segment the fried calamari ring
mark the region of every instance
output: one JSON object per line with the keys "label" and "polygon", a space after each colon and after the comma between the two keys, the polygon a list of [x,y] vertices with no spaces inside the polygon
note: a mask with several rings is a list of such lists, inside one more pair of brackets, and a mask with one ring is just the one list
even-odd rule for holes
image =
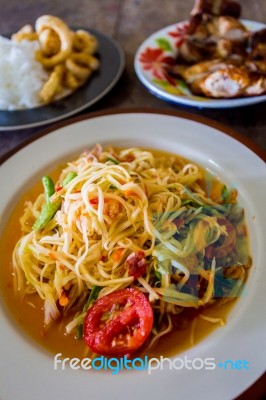
{"label": "fried calamari ring", "polygon": [[84,53],[72,53],[68,59],[67,59],[65,64],[67,69],[78,79],[82,80],[86,80],[91,74],[91,73],[99,68],[99,60],[96,58],[88,54]]}
{"label": "fried calamari ring", "polygon": [[42,52],[45,56],[50,57],[56,54],[60,51],[61,44],[59,36],[54,30],[48,28],[43,30],[42,30],[40,34],[39,35],[39,40]]}
{"label": "fried calamari ring", "polygon": [[64,78],[64,85],[69,89],[74,91],[75,90],[85,82],[82,80],[78,80],[73,74],[73,73],[68,70],[66,70]]}
{"label": "fried calamari ring", "polygon": [[98,69],[100,64],[99,60],[95,57],[91,55],[84,53],[73,53],[72,57],[74,61],[81,64],[82,65],[86,66],[94,71]]}
{"label": "fried calamari ring", "polygon": [[73,43],[73,47],[75,51],[86,53],[91,55],[95,53],[98,48],[98,42],[96,38],[88,32],[84,30],[77,30],[74,34]]}
{"label": "fried calamari ring", "polygon": [[56,54],[50,57],[45,57],[41,51],[36,52],[36,56],[37,60],[41,62],[45,68],[51,68],[58,64],[64,62],[71,52],[72,50],[73,35],[71,31],[65,23],[60,19],[56,17],[48,15],[43,16],[38,18],[36,22],[35,27],[37,34],[40,35],[42,31],[48,28],[54,30],[58,35],[60,39],[61,44],[60,45],[60,51]]}
{"label": "fried calamari ring", "polygon": [[82,80],[84,81],[88,79],[92,72],[93,71],[89,68],[85,66],[83,66],[79,64],[74,61],[72,56],[66,60],[66,67],[77,79]]}
{"label": "fried calamari ring", "polygon": [[11,36],[11,40],[17,42],[17,43],[22,41],[23,40],[27,40],[31,41],[38,40],[38,36],[36,32],[34,32],[32,26],[30,25],[24,25],[19,31],[15,33]]}
{"label": "fried calamari ring", "polygon": [[63,76],[65,71],[65,67],[61,64],[56,66],[55,67],[48,80],[44,85],[42,89],[39,94],[41,101],[45,103],[49,103],[54,99],[55,95],[61,92],[63,87]]}

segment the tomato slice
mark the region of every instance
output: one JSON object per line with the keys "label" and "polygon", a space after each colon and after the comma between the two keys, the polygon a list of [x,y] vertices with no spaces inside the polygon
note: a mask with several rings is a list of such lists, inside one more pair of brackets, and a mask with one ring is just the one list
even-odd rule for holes
{"label": "tomato slice", "polygon": [[84,340],[93,352],[101,355],[122,356],[132,353],[141,347],[150,334],[153,324],[153,311],[149,302],[143,293],[138,290],[131,288],[127,288],[114,292],[99,299],[94,304],[88,311],[84,321]]}
{"label": "tomato slice", "polygon": [[233,250],[236,244],[236,232],[235,228],[231,222],[228,219],[224,218],[217,218],[217,222],[221,225],[225,225],[227,230],[228,236],[225,237],[224,241],[221,245],[215,246],[215,244],[211,245],[207,247],[205,252],[205,256],[209,258],[221,258],[226,256],[229,252]]}

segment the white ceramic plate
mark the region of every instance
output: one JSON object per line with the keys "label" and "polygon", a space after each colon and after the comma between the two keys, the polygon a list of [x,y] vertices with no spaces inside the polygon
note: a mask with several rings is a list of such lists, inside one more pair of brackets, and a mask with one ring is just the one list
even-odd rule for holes
{"label": "white ceramic plate", "polygon": [[[188,21],[183,21],[164,28],[153,34],[142,43],[136,53],[134,64],[136,73],[139,79],[150,92],[156,96],[171,103],[203,108],[230,108],[250,105],[262,102],[266,100],[266,95],[232,99],[212,99],[201,96],[196,96],[192,94],[185,82],[179,79],[170,78],[166,72],[167,65],[177,57],[178,48],[184,39],[188,26]],[[265,27],[264,24],[252,21],[242,20],[245,26],[251,31],[256,31]]]}
{"label": "white ceramic plate", "polygon": [[[88,31],[96,37],[99,43],[99,52],[98,56],[100,60],[100,69],[94,73],[87,83],[82,86],[73,93],[68,96],[48,105],[25,110],[7,111],[0,110],[0,131],[15,130],[35,127],[49,124],[72,116],[93,105],[102,98],[113,88],[120,78],[123,71],[125,62],[124,53],[119,44],[110,37],[96,30],[85,28],[81,28]],[[82,29],[79,27],[73,27],[73,30]]]}
{"label": "white ceramic plate", "polygon": [[132,110],[121,113],[94,114],[77,118],[75,124],[64,121],[58,129],[51,130],[14,154],[2,164],[0,171],[0,180],[1,194],[0,201],[1,229],[4,229],[5,222],[11,211],[12,205],[24,191],[38,181],[46,170],[58,165],[58,161],[67,160],[74,154],[78,154],[86,147],[90,148],[97,142],[122,146],[141,146],[175,152],[199,163],[219,176],[227,183],[234,183],[239,192],[240,201],[246,210],[246,217],[250,236],[253,265],[246,287],[245,294],[238,302],[229,316],[227,325],[217,330],[196,346],[177,357],[193,359],[210,357],[215,358],[217,364],[229,360],[245,360],[250,363],[250,370],[225,370],[217,367],[213,370],[159,370],[148,376],[146,371],[128,371],[113,375],[109,372],[74,371],[69,368],[55,371],[53,367],[53,357],[48,355],[39,346],[32,343],[14,323],[2,300],[0,307],[0,338],[1,346],[0,369],[0,400],[59,400],[86,400],[91,398],[120,400],[153,399],[200,399],[231,400],[254,382],[264,372],[266,355],[265,337],[266,333],[266,320],[264,316],[266,275],[265,270],[265,246],[266,228],[265,213],[266,167],[263,161],[257,155],[234,138],[227,135],[217,128],[196,121],[197,117],[186,118],[183,114],[141,111],[137,112]]}

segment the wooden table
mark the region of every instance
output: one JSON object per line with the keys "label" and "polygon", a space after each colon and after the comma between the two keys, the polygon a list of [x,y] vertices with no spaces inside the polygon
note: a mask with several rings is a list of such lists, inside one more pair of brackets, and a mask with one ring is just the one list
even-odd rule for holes
{"label": "wooden table", "polygon": [[[266,150],[266,102],[259,105],[230,110],[202,110],[185,107],[177,107],[169,104],[151,95],[138,80],[134,72],[133,61],[134,55],[138,47],[144,39],[152,33],[170,24],[187,18],[195,0],[166,0],[162,1],[148,0],[29,0],[22,1],[13,0],[1,1],[0,32],[12,32],[17,30],[25,24],[33,24],[39,15],[50,14],[63,18],[70,25],[94,28],[107,34],[116,39],[124,49],[126,56],[126,67],[123,75],[119,82],[106,97],[84,112],[88,112],[112,108],[141,107],[151,107],[157,109],[165,109],[172,110],[181,109],[205,116],[229,126],[248,138],[262,148]],[[6,153],[37,133],[43,128],[36,128],[24,130],[0,132],[0,156]],[[266,23],[266,0],[242,0],[242,17]],[[239,400],[259,400],[266,393],[265,376],[245,394],[240,396]]]}

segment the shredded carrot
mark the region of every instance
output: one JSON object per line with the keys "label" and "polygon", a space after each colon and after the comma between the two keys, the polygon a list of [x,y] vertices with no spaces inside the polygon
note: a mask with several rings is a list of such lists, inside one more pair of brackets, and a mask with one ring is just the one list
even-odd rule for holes
{"label": "shredded carrot", "polygon": [[125,190],[124,195],[127,197],[135,197],[139,198],[139,195],[135,192],[131,190]]}
{"label": "shredded carrot", "polygon": [[56,260],[57,260],[57,259],[56,255],[52,252],[50,252],[49,255],[51,259]]}
{"label": "shredded carrot", "polygon": [[120,260],[122,257],[124,250],[124,248],[121,248],[117,249],[114,253],[113,252],[112,259],[117,262],[120,261]]}
{"label": "shredded carrot", "polygon": [[69,300],[64,291],[62,291],[62,292],[59,299],[59,304],[63,307],[65,307],[69,302]]}
{"label": "shredded carrot", "polygon": [[63,271],[67,268],[63,265],[60,265],[59,268]]}
{"label": "shredded carrot", "polygon": [[144,191],[146,195],[148,194],[147,187],[145,183],[144,185]]}
{"label": "shredded carrot", "polygon": [[[94,205],[98,205],[99,200],[97,199],[99,198],[93,198],[89,199],[90,204]],[[104,199],[104,203],[108,203],[109,201],[109,199]]]}
{"label": "shredded carrot", "polygon": [[217,203],[219,199],[220,200],[222,193],[222,189],[223,191],[224,184],[217,179],[215,179],[212,184],[211,194],[210,196],[213,201],[217,201]]}

